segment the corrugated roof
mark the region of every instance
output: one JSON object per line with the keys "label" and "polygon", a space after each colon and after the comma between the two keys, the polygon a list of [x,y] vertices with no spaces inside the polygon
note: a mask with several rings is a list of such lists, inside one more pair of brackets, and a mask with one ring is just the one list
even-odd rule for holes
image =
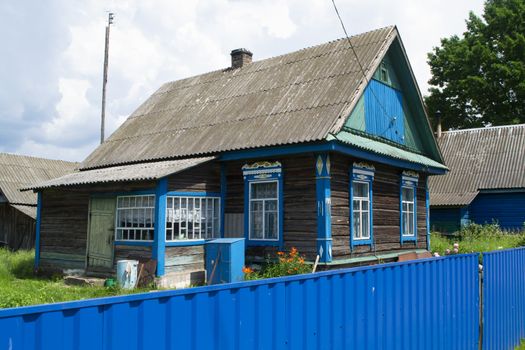
{"label": "corrugated roof", "polygon": [[35,190],[53,187],[72,186],[86,184],[114,182],[132,181],[155,180],[184,170],[214,159],[216,157],[202,157],[200,158],[195,158],[146,163],[134,164],[82,171],[68,174],[59,178],[43,182],[36,185],[25,188],[24,190]]}
{"label": "corrugated roof", "polygon": [[34,219],[36,219],[36,206],[22,205],[10,205],[13,207],[23,213]]}
{"label": "corrugated roof", "polygon": [[[234,150],[324,140],[334,125],[339,125],[363,86],[363,74],[345,38],[280,56],[254,62],[238,69],[225,69],[165,84],[144,103],[101,145],[82,163],[82,168],[87,169],[136,162],[196,156]],[[352,42],[361,63],[368,72],[375,70],[388,46],[398,34],[395,27],[387,27],[352,37]]]}
{"label": "corrugated roof", "polygon": [[354,134],[347,131],[342,131],[331,138],[361,149],[384,155],[389,157],[427,166],[430,167],[446,170],[448,168],[440,163],[428,157],[416,153],[401,149],[392,145],[369,138]]}
{"label": "corrugated roof", "polygon": [[450,170],[447,175],[431,177],[429,184],[431,205],[468,205],[481,189],[500,189],[525,188],[525,124],[504,126],[473,129],[444,132],[438,141],[446,163]]}
{"label": "corrugated roof", "polygon": [[10,204],[15,204],[36,205],[37,199],[36,194],[29,192],[21,192],[20,188],[29,186],[35,183],[52,179],[74,171],[75,168],[79,166],[79,163],[70,162],[59,160],[53,160],[41,158],[4,153],[0,153],[0,190],[5,196]]}

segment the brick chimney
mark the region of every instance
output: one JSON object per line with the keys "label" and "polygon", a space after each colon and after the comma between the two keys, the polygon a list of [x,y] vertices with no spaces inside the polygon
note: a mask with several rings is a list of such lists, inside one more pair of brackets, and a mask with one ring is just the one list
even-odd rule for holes
{"label": "brick chimney", "polygon": [[231,51],[231,63],[232,61],[231,68],[235,69],[239,68],[251,63],[253,54],[249,51],[248,50],[243,48],[239,48]]}

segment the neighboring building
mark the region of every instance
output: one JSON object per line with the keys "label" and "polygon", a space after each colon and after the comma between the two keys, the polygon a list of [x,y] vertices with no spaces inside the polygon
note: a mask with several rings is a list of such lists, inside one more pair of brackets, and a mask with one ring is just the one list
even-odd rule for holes
{"label": "neighboring building", "polygon": [[525,124],[443,132],[438,142],[450,171],[447,175],[434,177],[430,179],[431,221],[431,229],[441,232],[450,233],[471,222],[481,224],[497,222],[504,230],[522,230],[525,222]]}
{"label": "neighboring building", "polygon": [[18,189],[36,183],[52,179],[71,172],[80,164],[69,162],[3,153],[0,153],[0,245],[5,245],[14,250],[23,249],[29,249],[34,248],[37,199],[37,195],[30,192],[22,192]]}
{"label": "neighboring building", "polygon": [[[401,253],[427,250],[428,245],[426,185],[428,176],[446,171],[426,115],[418,88],[396,27],[389,27],[351,37],[360,62],[355,58],[347,40],[343,39],[251,63],[252,54],[244,49],[232,51],[232,67],[165,84],[145,102],[102,144],[81,164],[79,172],[31,187],[41,194],[40,249],[37,262],[41,268],[76,268],[111,274],[116,260],[132,256],[157,260],[157,274],[167,282],[196,276],[204,267],[204,246],[207,240],[216,237],[246,237],[246,261],[264,260],[268,253],[295,246],[312,261],[318,254],[323,268],[395,258]],[[366,80],[359,66],[366,71]]]}

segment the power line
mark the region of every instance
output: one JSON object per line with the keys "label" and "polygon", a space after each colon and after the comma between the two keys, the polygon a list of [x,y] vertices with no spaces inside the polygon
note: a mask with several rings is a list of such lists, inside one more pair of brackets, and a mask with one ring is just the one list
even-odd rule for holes
{"label": "power line", "polygon": [[[359,67],[362,74],[368,86],[369,80],[366,75],[365,69],[360,61],[358,56],[352,43],[338,9],[335,0],[331,0],[336,13],[350,48],[354,55]],[[394,117],[390,117],[384,106],[380,100],[375,93],[373,89],[369,89],[381,108],[383,113],[390,121],[389,126],[395,119],[395,115]],[[390,130],[390,125],[382,134],[378,136],[383,136],[386,131]]]}

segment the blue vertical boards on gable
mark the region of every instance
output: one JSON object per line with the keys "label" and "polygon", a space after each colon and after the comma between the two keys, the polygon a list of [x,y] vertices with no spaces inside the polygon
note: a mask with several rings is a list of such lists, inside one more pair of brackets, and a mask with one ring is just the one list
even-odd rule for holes
{"label": "blue vertical boards on gable", "polygon": [[388,139],[397,143],[404,144],[405,140],[404,136],[405,132],[404,123],[405,117],[403,109],[403,97],[401,92],[389,86],[374,79],[372,79],[367,87],[365,91],[365,116],[366,132],[373,135]]}
{"label": "blue vertical boards on gable", "polygon": [[208,281],[208,284],[214,284],[238,282],[244,280],[244,275],[242,270],[244,266],[244,261],[245,246],[243,238],[223,238],[221,239],[217,239],[206,242],[206,273]]}

